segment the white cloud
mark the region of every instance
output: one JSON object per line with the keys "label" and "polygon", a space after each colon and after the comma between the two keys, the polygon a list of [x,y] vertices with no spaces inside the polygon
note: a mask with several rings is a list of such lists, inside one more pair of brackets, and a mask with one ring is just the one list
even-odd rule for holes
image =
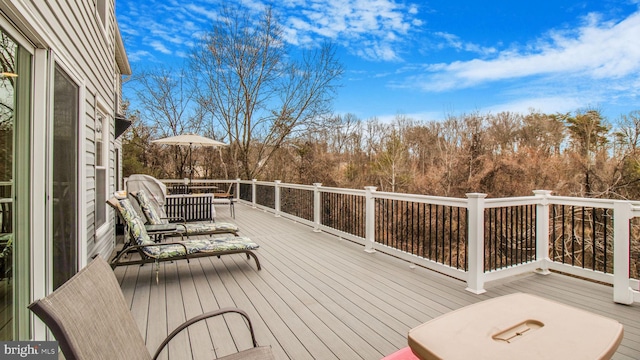
{"label": "white cloud", "polygon": [[[205,16],[203,17],[210,20],[214,20],[217,18],[218,14],[217,12],[210,8],[209,8],[191,3],[192,4],[188,4],[184,5],[184,9],[191,13],[196,15],[200,15]],[[196,16],[194,16],[195,19],[199,18]]]}
{"label": "white cloud", "polygon": [[152,56],[151,53],[145,50],[137,50],[139,51],[129,52],[127,55],[129,61],[131,62],[135,62],[148,58]]}
{"label": "white cloud", "polygon": [[[278,2],[268,2],[274,7],[284,28],[285,41],[295,46],[315,46],[326,38],[338,43],[353,53],[370,60],[391,61],[401,61],[401,51],[413,29],[422,26],[422,21],[418,19],[419,7],[414,4],[407,4],[394,0],[285,0]],[[219,3],[214,1],[192,0],[185,2],[174,0],[163,1],[149,0],[143,2],[127,1],[128,11],[126,15],[118,18],[123,33],[139,39],[134,46],[140,49],[147,48],[150,52],[157,51],[165,54],[186,50],[184,45],[209,29],[211,22],[218,18]],[[268,0],[241,0],[238,4],[251,11],[263,11]],[[135,33],[135,29],[145,29],[145,33]]]}
{"label": "white cloud", "polygon": [[583,107],[584,103],[582,99],[572,96],[552,96],[548,97],[538,97],[524,98],[505,103],[493,105],[479,110],[484,113],[491,112],[491,113],[508,112],[524,114],[529,113],[531,109],[545,113],[551,114],[554,113],[565,113],[574,111],[579,108]]}
{"label": "white cloud", "polygon": [[366,59],[374,59],[386,61],[396,61],[400,60],[396,52],[389,43],[382,42],[378,43],[370,41],[366,41],[362,43],[366,46],[361,47],[354,52],[359,56]]}
{"label": "white cloud", "polygon": [[[405,85],[412,87],[418,87],[428,91],[443,91],[470,87],[489,82],[537,76],[547,76],[561,74],[565,76],[586,77],[593,79],[618,79],[640,72],[640,46],[637,46],[640,32],[640,12],[636,12],[622,21],[616,23],[608,22],[600,22],[598,17],[594,15],[588,17],[584,25],[574,31],[560,31],[550,32],[546,37],[530,48],[499,52],[495,58],[486,60],[476,59],[468,61],[459,61],[446,64],[430,64],[425,66],[423,74],[409,80],[413,83]],[[442,35],[451,45],[464,46],[456,37]]]}
{"label": "white cloud", "polygon": [[[311,0],[307,2],[299,2],[291,1],[282,3],[280,10],[286,16],[284,21],[286,40],[290,43],[295,45],[316,43],[323,38],[337,40],[356,55],[373,60],[396,61],[401,59],[399,51],[407,35],[413,27],[421,26],[422,22],[416,18],[419,8],[415,5],[404,6],[392,0]],[[295,14],[291,11],[295,9]]]}
{"label": "white cloud", "polygon": [[441,45],[440,47],[448,46],[461,51],[466,51],[480,54],[481,55],[488,55],[498,52],[494,47],[483,47],[479,45],[472,43],[468,42],[464,42],[457,36],[453,34],[442,32],[435,32],[434,35],[445,40],[445,44]]}
{"label": "white cloud", "polygon": [[164,54],[170,54],[173,52],[167,48],[164,44],[159,41],[152,41],[150,44],[153,49],[160,52]]}

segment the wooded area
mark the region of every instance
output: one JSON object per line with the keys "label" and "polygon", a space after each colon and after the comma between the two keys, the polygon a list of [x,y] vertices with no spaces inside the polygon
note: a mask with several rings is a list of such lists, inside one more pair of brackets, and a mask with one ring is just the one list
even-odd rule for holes
{"label": "wooded area", "polygon": [[[461,197],[470,192],[481,192],[493,197],[531,195],[533,190],[551,190],[557,195],[630,199],[640,199],[640,169],[638,149],[640,142],[640,110],[612,119],[605,119],[599,109],[588,108],[562,114],[545,114],[531,109],[528,114],[504,112],[449,115],[443,120],[414,119],[399,113],[392,122],[359,118],[352,114],[332,114],[331,105],[344,70],[330,42],[310,49],[296,50],[287,45],[276,15],[269,8],[259,15],[228,5],[193,50],[186,67],[181,69],[151,69],[140,71],[130,84],[137,95],[136,109],[127,109],[127,117],[135,123],[124,139],[124,174],[149,173],[159,178],[256,179],[352,188],[375,186],[382,191]],[[150,143],[151,139],[194,132],[228,143],[224,148],[193,148],[194,174],[189,174],[189,149],[184,147],[161,148]]]}
{"label": "wooded area", "polygon": [[[640,199],[640,153],[640,110],[621,116],[614,125],[603,118],[597,109],[566,114],[545,114],[532,111],[528,114],[505,113],[450,116],[445,121],[419,121],[399,114],[393,123],[385,123],[376,119],[362,120],[351,114],[326,118],[319,126],[307,129],[304,133],[289,136],[274,152],[269,161],[258,161],[257,179],[306,184],[319,182],[327,186],[358,188],[377,185],[379,191],[387,191],[460,197],[469,192],[481,192],[493,197],[531,195],[534,189],[552,190],[556,195],[629,199]],[[187,159],[183,148],[177,164],[166,150],[151,144],[152,127],[137,120],[125,139],[125,174],[146,172],[161,178],[181,178]],[[241,178],[232,163],[233,143],[228,147],[217,149],[194,149],[195,178]]]}

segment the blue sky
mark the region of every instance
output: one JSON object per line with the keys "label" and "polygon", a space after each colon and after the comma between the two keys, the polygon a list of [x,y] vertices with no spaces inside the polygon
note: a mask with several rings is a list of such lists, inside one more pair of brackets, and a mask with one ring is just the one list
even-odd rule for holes
{"label": "blue sky", "polygon": [[[617,0],[574,1],[564,0],[525,1],[501,0],[469,1],[438,0],[434,1],[365,0],[244,0],[238,3],[252,10],[271,5],[278,13],[285,30],[286,41],[293,46],[308,48],[327,40],[334,42],[345,71],[334,105],[335,113],[352,113],[364,120],[375,117],[385,122],[400,114],[422,121],[440,120],[445,117],[478,111],[482,113],[508,111],[527,113],[532,109],[548,113],[569,112],[589,108],[600,109],[611,122],[633,110],[640,110],[640,0]],[[116,0],[116,14],[133,72],[159,66],[181,66],[202,33],[210,29],[216,17],[220,1],[212,0]],[[125,95],[132,99],[125,86]]]}

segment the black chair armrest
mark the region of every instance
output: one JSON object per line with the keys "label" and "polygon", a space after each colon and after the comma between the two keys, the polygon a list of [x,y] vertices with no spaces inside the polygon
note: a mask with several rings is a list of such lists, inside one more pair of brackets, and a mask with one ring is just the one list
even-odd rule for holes
{"label": "black chair armrest", "polygon": [[243,310],[236,308],[224,308],[217,310],[213,311],[194,317],[180,325],[172,332],[168,335],[166,339],[161,343],[153,357],[154,360],[157,359],[160,354],[169,342],[179,333],[183,330],[197,322],[213,317],[221,315],[228,313],[235,313],[239,314],[244,317],[248,325],[252,340],[253,348],[257,347],[257,344],[252,324],[247,314]]}
{"label": "black chair armrest", "polygon": [[171,217],[161,217],[161,220],[168,220],[170,223],[173,220],[177,220],[184,223],[186,222],[186,220],[184,216],[173,216]]}
{"label": "black chair armrest", "polygon": [[[189,259],[189,255],[188,250],[185,244],[181,242],[170,242],[168,243],[159,243],[139,245],[134,245],[126,246],[116,254],[116,256],[111,260],[110,264],[113,269],[121,264],[120,259],[128,253],[134,251],[134,250],[138,252],[140,256],[144,258],[146,256],[143,252],[142,249],[146,247],[177,245],[183,247],[185,254],[184,256],[177,257],[174,259]],[[180,233],[174,233],[182,238],[184,236]]]}

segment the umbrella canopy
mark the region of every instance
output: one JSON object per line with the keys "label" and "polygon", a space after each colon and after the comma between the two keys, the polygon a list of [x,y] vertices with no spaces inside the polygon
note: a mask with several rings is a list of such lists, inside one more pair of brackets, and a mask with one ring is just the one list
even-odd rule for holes
{"label": "umbrella canopy", "polygon": [[153,143],[169,145],[185,146],[189,146],[189,160],[190,164],[189,175],[189,181],[192,177],[193,165],[191,159],[191,151],[193,146],[209,147],[213,147],[228,146],[224,143],[213,139],[194,134],[184,134],[180,135],[174,136],[158,139],[151,141]]}
{"label": "umbrella canopy", "polygon": [[219,141],[198,135],[194,134],[183,134],[181,135],[173,136],[159,139],[151,141],[154,143],[170,145],[195,146],[211,147],[224,146],[228,145]]}

